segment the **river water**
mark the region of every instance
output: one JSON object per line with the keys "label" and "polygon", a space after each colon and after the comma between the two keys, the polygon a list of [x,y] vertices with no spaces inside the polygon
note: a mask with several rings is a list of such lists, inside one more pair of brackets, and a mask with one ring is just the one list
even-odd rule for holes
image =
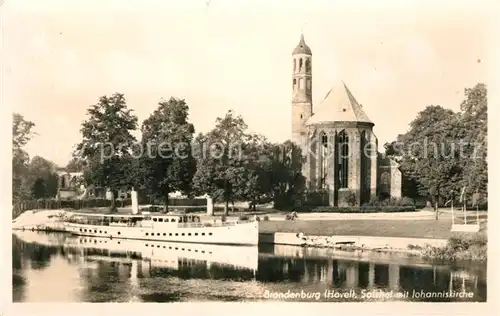
{"label": "river water", "polygon": [[454,265],[425,262],[418,258],[384,253],[356,252],[272,245],[264,245],[257,247],[244,247],[164,243],[86,237],[55,233],[46,233],[26,231],[13,234],[12,244],[13,276],[13,302],[144,302],[209,301],[262,301],[266,300],[354,302],[365,301],[437,301],[442,302],[467,301],[486,302],[486,265]]}

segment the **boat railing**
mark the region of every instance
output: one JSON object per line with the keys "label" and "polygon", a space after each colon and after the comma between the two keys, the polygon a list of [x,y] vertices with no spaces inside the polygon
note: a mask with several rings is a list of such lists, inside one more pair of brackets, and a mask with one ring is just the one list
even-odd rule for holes
{"label": "boat railing", "polygon": [[252,222],[251,220],[240,220],[238,221],[218,222],[210,223],[212,222],[198,223],[200,222],[192,223],[179,223],[177,227],[180,228],[194,228],[215,227],[225,227],[234,226],[238,224]]}

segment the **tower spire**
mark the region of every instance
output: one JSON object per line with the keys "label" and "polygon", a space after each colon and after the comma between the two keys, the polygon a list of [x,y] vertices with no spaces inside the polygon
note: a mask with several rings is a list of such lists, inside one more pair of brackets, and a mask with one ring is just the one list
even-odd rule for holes
{"label": "tower spire", "polygon": [[312,55],[311,50],[305,41],[304,34],[302,33],[298,44],[294,50],[293,53],[293,55],[300,54]]}

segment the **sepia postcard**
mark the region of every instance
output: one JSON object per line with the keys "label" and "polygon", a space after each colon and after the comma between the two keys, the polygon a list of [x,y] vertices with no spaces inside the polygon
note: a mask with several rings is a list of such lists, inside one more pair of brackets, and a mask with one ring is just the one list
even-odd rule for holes
{"label": "sepia postcard", "polygon": [[[492,1],[259,1],[198,0],[178,1],[112,1],[5,0],[0,6],[2,29],[2,116],[6,119],[4,165],[2,196],[4,203],[4,272],[6,279],[0,315],[95,313],[256,314],[260,313],[397,314],[494,314],[491,308],[494,267],[494,226],[488,229],[495,196],[488,161],[493,149],[488,144],[491,97],[495,13],[500,8]],[[73,305],[64,303],[123,303]]]}

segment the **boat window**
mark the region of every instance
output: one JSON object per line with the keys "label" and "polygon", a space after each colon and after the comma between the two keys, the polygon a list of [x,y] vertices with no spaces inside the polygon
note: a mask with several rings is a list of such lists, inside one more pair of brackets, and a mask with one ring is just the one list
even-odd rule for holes
{"label": "boat window", "polygon": [[179,223],[182,223],[183,222],[183,218],[181,217],[179,217]]}
{"label": "boat window", "polygon": [[159,222],[163,222],[163,218],[159,218],[158,220]]}
{"label": "boat window", "polygon": [[157,222],[157,218],[153,218],[153,221],[156,222]]}
{"label": "boat window", "polygon": [[152,217],[149,216],[145,217],[145,220],[151,220],[151,218]]}
{"label": "boat window", "polygon": [[213,233],[209,233],[209,236],[213,235],[211,234]]}
{"label": "boat window", "polygon": [[173,218],[172,217],[171,222],[176,222],[175,218]]}

